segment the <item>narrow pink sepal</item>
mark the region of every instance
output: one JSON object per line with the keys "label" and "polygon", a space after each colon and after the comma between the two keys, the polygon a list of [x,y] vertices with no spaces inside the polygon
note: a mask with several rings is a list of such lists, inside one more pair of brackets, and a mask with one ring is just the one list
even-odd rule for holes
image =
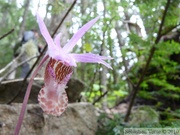
{"label": "narrow pink sepal", "polygon": [[49,46],[52,45],[54,45],[53,39],[51,37],[49,33],[45,24],[44,23],[44,22],[41,17],[40,17],[38,13],[37,14],[37,20],[39,27],[41,33]]}
{"label": "narrow pink sepal", "polygon": [[56,35],[54,39],[54,41],[55,45],[61,48],[60,41],[61,33],[60,33]]}
{"label": "narrow pink sepal", "polygon": [[106,62],[103,60],[108,60],[109,58],[109,60],[113,58],[109,57],[101,56],[89,53],[87,54],[68,54],[76,60],[76,62],[89,63],[100,63],[111,69],[113,68]]}
{"label": "narrow pink sepal", "polygon": [[[38,13],[37,14],[37,20],[41,34],[42,34],[48,45],[48,55],[53,58],[54,58],[58,59],[56,58],[62,59],[61,55],[59,54],[62,54],[62,50],[60,46],[57,44],[56,46],[48,31],[46,26],[45,26],[44,22],[41,17],[40,17]],[[60,40],[57,38],[61,38],[60,37],[56,37],[56,44],[57,43],[60,43],[60,41],[58,42],[57,40]]]}
{"label": "narrow pink sepal", "polygon": [[87,23],[82,27],[78,30],[78,32],[74,34],[74,35],[70,40],[63,48],[63,50],[67,53],[69,53],[71,50],[72,52],[72,50],[80,38],[95,24],[93,23],[97,23],[95,22],[100,18],[98,17],[97,17],[93,19]]}

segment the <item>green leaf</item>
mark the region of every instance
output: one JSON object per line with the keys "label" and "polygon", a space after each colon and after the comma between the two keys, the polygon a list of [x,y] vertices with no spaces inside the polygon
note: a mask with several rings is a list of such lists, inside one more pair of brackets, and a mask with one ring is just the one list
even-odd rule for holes
{"label": "green leaf", "polygon": [[87,42],[84,46],[84,50],[87,52],[91,52],[92,50],[92,45],[88,43]]}
{"label": "green leaf", "polygon": [[93,84],[93,90],[98,91],[100,89],[100,85],[96,84]]}

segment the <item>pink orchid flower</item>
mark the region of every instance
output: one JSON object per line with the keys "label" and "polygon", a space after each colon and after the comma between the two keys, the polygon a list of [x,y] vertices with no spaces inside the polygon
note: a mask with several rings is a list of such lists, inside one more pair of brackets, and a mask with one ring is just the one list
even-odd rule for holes
{"label": "pink orchid flower", "polygon": [[57,35],[54,40],[51,37],[43,21],[40,17],[41,16],[37,15],[37,19],[39,26],[41,32],[48,45],[48,54],[51,58],[49,62],[46,67],[44,80],[45,84],[45,85],[41,90],[39,94],[38,99],[40,105],[44,112],[57,116],[60,116],[65,110],[68,104],[68,100],[67,95],[65,91],[66,85],[71,76],[72,72],[73,72],[72,68],[73,66],[77,67],[76,62],[96,63],[100,63],[103,64],[109,68],[111,68],[111,66],[103,60],[110,59],[112,58],[110,58],[93,54],[90,53],[86,54],[76,54],[70,53],[70,52],[76,44],[79,39],[85,34],[98,19],[98,17],[92,20],[86,24],[81,28],[78,31],[63,48],[61,48],[60,43],[60,34]]}
{"label": "pink orchid flower", "polygon": [[67,95],[65,91],[66,85],[70,78],[73,72],[73,67],[77,67],[76,63],[78,62],[89,63],[100,63],[111,69],[112,69],[110,65],[103,60],[109,60],[113,58],[102,56],[97,55],[90,53],[82,54],[78,54],[70,53],[78,41],[94,24],[99,18],[99,17],[96,18],[92,20],[79,29],[78,31],[69,41],[63,48],[61,48],[60,43],[60,34],[57,35],[53,40],[50,35],[43,21],[39,15],[37,13],[37,21],[39,25],[40,31],[47,43],[48,47],[47,53],[40,63],[37,68],[33,73],[30,79],[29,83],[24,99],[21,111],[15,131],[14,135],[18,135],[19,133],[22,122],[26,108],[30,93],[33,81],[34,78],[42,66],[44,62],[50,58],[50,59],[47,65],[46,64],[44,79],[44,86],[40,91],[38,97],[38,99],[40,106],[45,113],[50,114],[55,116],[59,116],[64,112],[67,107],[68,103],[68,100]]}

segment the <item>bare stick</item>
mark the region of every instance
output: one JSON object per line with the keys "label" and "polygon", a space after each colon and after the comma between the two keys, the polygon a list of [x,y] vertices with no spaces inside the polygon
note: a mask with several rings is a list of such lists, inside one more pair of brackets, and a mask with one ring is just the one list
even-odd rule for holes
{"label": "bare stick", "polygon": [[108,91],[105,91],[104,93],[95,100],[94,99],[93,105],[95,105],[95,103],[99,102],[102,98],[108,94]]}
{"label": "bare stick", "polygon": [[15,29],[11,29],[11,30],[0,37],[0,40],[12,33],[14,30]]}
{"label": "bare stick", "polygon": [[64,21],[72,9],[76,3],[77,0],[74,0],[74,1],[70,7],[67,11],[66,13],[57,27],[57,28],[54,32],[52,36],[54,36]]}
{"label": "bare stick", "polygon": [[15,59],[14,59],[9,63],[5,66],[5,67],[0,70],[0,74],[7,70],[14,62],[15,61],[17,60]]}
{"label": "bare stick", "polygon": [[[32,60],[33,59],[39,56],[34,56],[32,57],[31,57],[25,60],[20,63],[13,69],[12,69],[8,72],[2,77],[0,78],[0,82],[2,82],[5,78],[6,80],[6,77],[19,67],[25,63]],[[18,60],[16,59],[15,59],[9,63],[5,68],[8,68],[6,67],[13,64],[15,60]],[[3,69],[4,71],[4,68]]]}

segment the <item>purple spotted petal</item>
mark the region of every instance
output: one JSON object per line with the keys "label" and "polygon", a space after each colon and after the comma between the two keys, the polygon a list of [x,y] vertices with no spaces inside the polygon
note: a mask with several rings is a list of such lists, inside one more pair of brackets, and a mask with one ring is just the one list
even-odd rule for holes
{"label": "purple spotted petal", "polygon": [[92,20],[87,23],[82,27],[80,28],[76,34],[74,34],[74,35],[70,40],[63,48],[63,50],[67,53],[69,53],[74,47],[80,38],[90,29],[99,18],[100,17],[96,17],[96,18]]}
{"label": "purple spotted petal", "polygon": [[111,59],[113,59],[108,57],[102,56],[101,56],[93,54],[68,54],[76,60],[76,62],[89,63],[100,63],[111,69],[113,68],[109,65],[109,64],[104,61],[104,60]]}
{"label": "purple spotted petal", "polygon": [[70,78],[72,74],[73,70],[71,66],[65,64],[61,61],[56,60],[51,58],[48,63],[45,70],[44,86],[40,91],[38,95],[38,99],[40,106],[43,110],[45,113],[54,115],[55,116],[60,116],[65,110],[68,104],[68,100],[67,95],[65,91],[66,85]]}

